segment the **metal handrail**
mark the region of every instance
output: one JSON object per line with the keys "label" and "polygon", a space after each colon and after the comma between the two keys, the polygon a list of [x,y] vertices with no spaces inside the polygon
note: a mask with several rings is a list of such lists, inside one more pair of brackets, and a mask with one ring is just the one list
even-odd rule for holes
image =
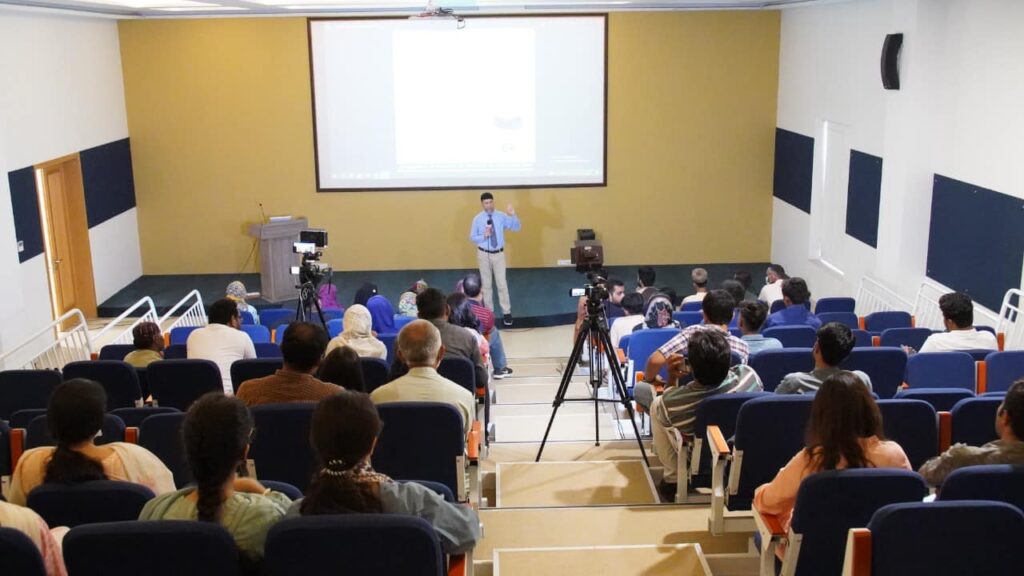
{"label": "metal handrail", "polygon": [[[168,333],[174,328],[184,326],[205,326],[207,323],[207,318],[203,304],[201,295],[198,290],[193,290],[168,311],[158,322],[163,332]],[[165,324],[171,318],[190,301],[193,301],[184,312],[179,315],[170,325]]]}
{"label": "metal handrail", "polygon": [[1024,349],[1024,318],[1021,314],[1024,309],[1024,292],[1019,289],[1011,289],[1006,292],[1000,309],[998,322],[996,326],[996,332],[1004,334],[1004,350],[1019,349]]}
{"label": "metal handrail", "polygon": [[[28,369],[62,369],[64,365],[71,362],[91,359],[92,351],[92,344],[84,314],[77,308],[67,312],[30,337],[23,343],[0,356],[0,365],[7,369],[19,368]],[[54,339],[37,352],[32,349],[38,340],[45,336]],[[71,319],[77,320],[76,324],[66,331],[61,331],[61,326]],[[25,361],[18,358],[24,357]]]}
{"label": "metal handrail", "polygon": [[[943,317],[939,305],[939,298],[943,295],[954,291],[953,289],[930,280],[924,280],[921,285],[916,296],[913,311],[915,319],[915,326],[929,328],[935,330],[945,330]],[[999,322],[999,315],[987,308],[975,302],[974,307],[975,325],[987,325],[995,328]]]}
{"label": "metal handrail", "polygon": [[151,297],[148,296],[141,299],[112,321],[92,337],[92,341],[94,345],[102,342],[102,337],[119,325],[119,323],[128,318],[133,316],[137,309],[144,307],[149,308],[144,312],[130,325],[109,342],[107,344],[126,344],[132,342],[132,332],[136,326],[143,322],[158,322],[159,318],[155,304]]}
{"label": "metal handrail", "polygon": [[867,276],[863,276],[856,297],[856,308],[858,316],[865,316],[873,312],[888,311],[913,311],[914,305],[901,296],[878,281]]}

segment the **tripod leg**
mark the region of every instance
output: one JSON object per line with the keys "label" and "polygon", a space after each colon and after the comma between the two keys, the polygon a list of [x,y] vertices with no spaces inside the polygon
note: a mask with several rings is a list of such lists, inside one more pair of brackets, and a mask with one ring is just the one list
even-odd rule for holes
{"label": "tripod leg", "polygon": [[630,420],[639,447],[645,464],[650,468],[650,464],[637,426],[631,402],[628,396],[624,381],[611,346],[610,336],[608,332],[599,330],[602,342],[605,347],[605,351],[617,392],[622,403],[625,408]]}
{"label": "tripod leg", "polygon": [[542,442],[534,462],[539,462],[544,449],[559,407],[564,402],[566,393],[574,373],[576,365],[582,353],[587,336],[588,331],[582,329],[578,335],[562,376],[562,378],[553,403],[553,410],[546,429]]}

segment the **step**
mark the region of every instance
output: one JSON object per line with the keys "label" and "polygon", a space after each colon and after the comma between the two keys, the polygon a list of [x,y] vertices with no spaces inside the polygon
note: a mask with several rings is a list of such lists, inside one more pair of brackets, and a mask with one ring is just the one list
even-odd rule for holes
{"label": "step", "polygon": [[629,505],[654,504],[658,502],[658,497],[652,480],[642,460],[625,460],[621,461],[594,461],[499,463],[496,467],[495,505],[499,508],[518,507],[542,507]]}

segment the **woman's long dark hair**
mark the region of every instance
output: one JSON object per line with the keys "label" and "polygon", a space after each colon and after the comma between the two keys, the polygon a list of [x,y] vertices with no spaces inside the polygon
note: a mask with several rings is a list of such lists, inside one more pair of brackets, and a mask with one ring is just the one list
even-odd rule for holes
{"label": "woman's long dark hair", "polygon": [[94,437],[102,427],[106,405],[106,394],[101,385],[93,381],[85,379],[72,379],[63,383],[56,388],[50,397],[47,410],[47,427],[57,446],[45,468],[44,483],[76,483],[107,479],[101,463],[70,448]]}
{"label": "woman's long dark hair", "polygon": [[319,369],[318,378],[323,381],[335,384],[352,391],[362,392],[366,391],[360,359],[356,351],[348,346],[341,346],[331,351],[324,359]]}
{"label": "woman's long dark hair", "polygon": [[853,373],[843,371],[831,376],[824,381],[815,396],[808,425],[806,446],[811,459],[811,465],[820,470],[835,470],[843,460],[847,469],[874,467],[865,454],[859,440],[875,436],[883,439],[883,426],[880,411],[867,386]]}
{"label": "woman's long dark hair", "polygon": [[301,504],[301,514],[308,515],[351,513],[369,513],[382,511],[380,498],[371,483],[356,481],[352,473],[372,451],[374,442],[381,429],[381,422],[376,408],[368,395],[356,392],[346,391],[320,401],[313,414],[311,425],[310,440],[321,465],[321,469],[314,477]]}
{"label": "woman's long dark hair", "polygon": [[186,458],[197,485],[197,504],[198,520],[208,522],[218,522],[223,502],[223,487],[245,457],[253,427],[252,418],[245,404],[236,398],[225,396],[219,392],[211,392],[200,397],[189,409],[185,417],[182,431]]}

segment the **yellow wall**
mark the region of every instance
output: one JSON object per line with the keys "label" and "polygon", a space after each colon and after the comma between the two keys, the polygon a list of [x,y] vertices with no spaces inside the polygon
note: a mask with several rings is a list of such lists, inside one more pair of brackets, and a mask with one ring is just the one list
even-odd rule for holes
{"label": "yellow wall", "polygon": [[[475,268],[475,253],[467,238],[470,219],[479,210],[478,191],[316,193],[306,19],[250,19],[124,20],[119,22],[122,59],[145,274],[237,272],[252,248],[245,224],[260,219],[259,201],[268,214],[303,215],[330,232],[331,246],[324,259],[344,270]],[[604,241],[609,264],[766,261],[770,256],[771,195],[779,46],[779,12],[616,13],[609,16],[608,181],[607,188],[500,190],[495,193],[500,207],[511,201],[522,216],[523,231],[510,237],[509,262],[512,267],[548,267],[567,254],[578,227],[595,228]]]}

